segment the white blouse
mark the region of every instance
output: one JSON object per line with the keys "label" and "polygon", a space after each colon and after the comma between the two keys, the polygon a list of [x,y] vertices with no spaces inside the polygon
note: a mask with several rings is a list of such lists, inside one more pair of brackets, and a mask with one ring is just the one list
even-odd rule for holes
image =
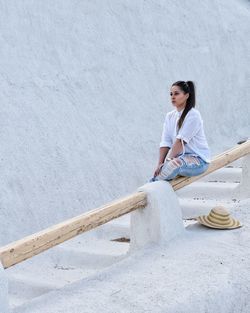
{"label": "white blouse", "polygon": [[[162,136],[160,144],[160,147],[167,147],[171,148],[174,143],[177,139],[181,139],[183,150],[182,154],[189,153],[196,156],[200,156],[205,162],[210,163],[211,161],[211,155],[209,147],[206,138],[203,127],[203,121],[201,117],[200,113],[196,108],[192,108],[187,114],[182,125],[177,135],[177,127],[178,121],[184,109],[179,112],[176,109],[167,113],[166,116],[163,128]],[[184,145],[183,140],[187,143]]]}

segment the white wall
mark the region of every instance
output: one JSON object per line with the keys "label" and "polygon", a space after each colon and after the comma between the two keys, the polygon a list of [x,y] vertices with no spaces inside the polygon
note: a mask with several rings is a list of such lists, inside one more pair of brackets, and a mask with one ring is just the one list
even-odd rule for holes
{"label": "white wall", "polygon": [[8,295],[8,286],[7,277],[3,269],[1,262],[0,263],[0,312],[3,313],[7,313],[9,312]]}
{"label": "white wall", "polygon": [[0,2],[0,101],[0,173],[0,245],[100,205],[131,192],[148,180],[157,161],[159,140],[165,113],[172,109],[168,96],[170,85],[177,80],[194,80],[197,84],[197,106],[204,119],[205,129],[213,154],[232,146],[241,138],[249,136],[250,107],[248,102],[250,95],[250,78],[249,31],[250,7],[248,1],[165,1],[116,1],[110,0],[74,1],[70,0],[58,1],[1,1]]}

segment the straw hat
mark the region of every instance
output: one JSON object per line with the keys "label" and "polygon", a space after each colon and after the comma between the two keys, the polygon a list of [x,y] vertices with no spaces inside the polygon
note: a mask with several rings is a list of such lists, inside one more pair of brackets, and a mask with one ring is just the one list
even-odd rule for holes
{"label": "straw hat", "polygon": [[210,212],[207,216],[203,215],[196,218],[198,222],[208,227],[220,229],[232,229],[237,228],[242,226],[242,224],[237,220],[231,217],[230,218],[230,213],[222,206],[215,206]]}

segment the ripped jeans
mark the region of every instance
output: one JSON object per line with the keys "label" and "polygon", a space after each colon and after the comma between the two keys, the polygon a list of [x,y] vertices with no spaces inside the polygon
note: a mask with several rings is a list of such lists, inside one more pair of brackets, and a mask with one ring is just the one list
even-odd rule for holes
{"label": "ripped jeans", "polygon": [[150,182],[162,180],[167,180],[167,181],[172,179],[179,175],[180,176],[188,176],[188,177],[200,175],[208,169],[209,163],[206,162],[198,156],[195,156],[189,153],[188,153],[178,156],[177,156],[177,157],[170,161],[165,161],[158,176],[151,178]]}

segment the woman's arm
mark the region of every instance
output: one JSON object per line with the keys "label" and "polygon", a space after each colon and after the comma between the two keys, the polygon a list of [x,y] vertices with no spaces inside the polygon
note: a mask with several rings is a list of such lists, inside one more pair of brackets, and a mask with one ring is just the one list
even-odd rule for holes
{"label": "woman's arm", "polygon": [[166,157],[170,149],[169,147],[160,147],[159,154],[159,159],[158,166],[164,163]]}
{"label": "woman's arm", "polygon": [[[182,143],[181,144],[181,139],[176,139],[176,140],[171,149],[169,156],[169,158],[174,158],[183,151]],[[185,145],[185,141],[183,141],[183,142]]]}
{"label": "woman's arm", "polygon": [[154,172],[154,177],[158,176],[164,163],[166,156],[168,153],[170,149],[169,147],[160,147],[159,154],[159,159],[158,164]]}

